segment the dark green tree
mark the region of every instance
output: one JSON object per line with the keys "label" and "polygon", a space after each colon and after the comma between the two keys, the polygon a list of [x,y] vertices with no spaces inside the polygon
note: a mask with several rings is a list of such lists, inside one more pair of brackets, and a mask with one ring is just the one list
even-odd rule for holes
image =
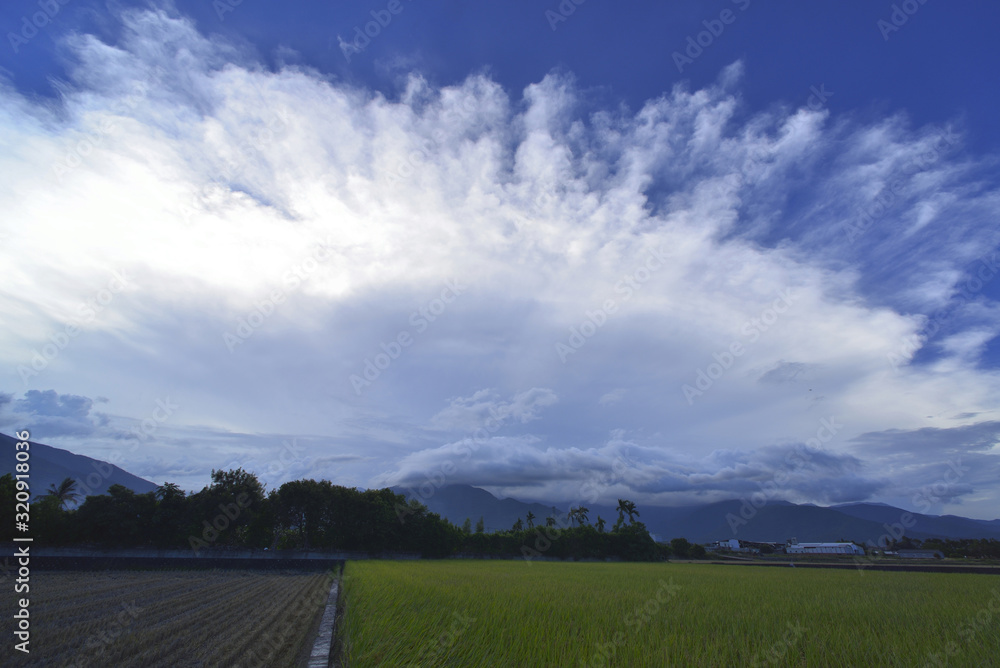
{"label": "dark green tree", "polygon": [[153,517],[153,543],[159,547],[164,548],[184,545],[186,537],[185,530],[189,522],[189,516],[190,510],[186,494],[177,484],[168,482],[160,486],[155,491],[156,505]]}
{"label": "dark green tree", "polygon": [[80,541],[108,546],[132,546],[139,547],[155,545],[156,525],[154,521],[157,505],[155,493],[138,494],[120,484],[113,484],[108,489],[106,494],[87,497],[83,503],[73,514],[73,523]]}
{"label": "dark green tree", "polygon": [[680,558],[687,558],[690,556],[691,544],[686,538],[673,538],[670,543],[671,553]]}
{"label": "dark green tree", "polygon": [[188,527],[188,543],[195,543],[200,547],[235,546],[251,546],[264,547],[271,538],[271,530],[265,510],[265,495],[263,486],[253,473],[238,468],[230,470],[213,470],[211,474],[212,484],[189,497],[191,511]]}

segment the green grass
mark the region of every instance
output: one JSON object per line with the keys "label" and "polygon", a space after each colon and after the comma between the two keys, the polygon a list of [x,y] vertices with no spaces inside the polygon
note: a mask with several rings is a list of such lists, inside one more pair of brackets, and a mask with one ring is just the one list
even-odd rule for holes
{"label": "green grass", "polygon": [[1000,576],[885,572],[681,564],[454,561],[358,561],[347,564],[344,583],[345,618],[340,630],[347,665],[353,668],[384,665],[523,666],[976,666],[999,665],[1000,645]]}

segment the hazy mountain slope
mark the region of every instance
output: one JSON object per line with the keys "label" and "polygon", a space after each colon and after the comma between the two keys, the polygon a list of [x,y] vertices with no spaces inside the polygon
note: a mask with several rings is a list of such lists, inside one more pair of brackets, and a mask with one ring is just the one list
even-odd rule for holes
{"label": "hazy mountain slope", "polygon": [[557,517],[565,513],[554,507],[536,503],[527,503],[511,499],[499,500],[487,491],[466,485],[449,485],[436,489],[426,498],[421,495],[419,488],[411,490],[401,487],[393,487],[393,491],[403,494],[409,498],[415,498],[433,511],[460,527],[466,518],[472,519],[473,527],[480,517],[483,517],[487,531],[509,529],[518,518],[524,520],[529,511],[534,513],[536,525],[545,524],[545,518],[551,515]]}
{"label": "hazy mountain slope", "polygon": [[[155,490],[158,485],[134,475],[112,464],[30,440],[30,487],[33,495],[43,495],[52,484],[57,485],[68,477],[78,481],[78,491],[83,495],[98,495],[106,493],[108,487],[114,484],[120,484],[138,493],[143,493]],[[0,474],[15,472],[15,444],[18,440],[0,433]]]}
{"label": "hazy mountain slope", "polygon": [[[953,515],[936,516],[912,513],[912,532],[946,538],[966,538],[971,537],[1000,539],[1000,522],[971,519]],[[856,503],[836,506],[837,511],[851,516],[883,523],[893,524],[901,522],[901,518],[906,511],[883,504]]]}

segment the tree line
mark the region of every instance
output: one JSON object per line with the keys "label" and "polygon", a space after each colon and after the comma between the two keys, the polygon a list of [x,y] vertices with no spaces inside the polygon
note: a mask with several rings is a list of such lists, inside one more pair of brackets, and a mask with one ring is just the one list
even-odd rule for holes
{"label": "tree line", "polygon": [[[486,532],[481,517],[474,531],[470,518],[460,527],[428,510],[423,504],[387,489],[358,490],[312,479],[291,481],[267,492],[253,473],[235,469],[211,471],[211,483],[196,493],[187,493],[169,482],[151,492],[139,494],[121,485],[111,485],[105,494],[81,497],[73,479],[68,478],[31,502],[30,534],[38,544],[58,546],[91,546],[109,548],[190,548],[194,553],[221,548],[313,549],[381,553],[414,553],[436,558],[458,555],[494,557],[661,560],[673,553],[686,558],[692,546],[685,540],[672,546],[654,542],[632,501],[619,500],[618,519],[608,532],[605,521],[598,516],[596,525],[588,523],[589,510],[581,506],[560,517],[549,517],[537,523],[533,513],[517,520],[509,530]],[[15,483],[11,474],[0,477],[0,540],[10,540],[16,535],[14,519]]]}
{"label": "tree line", "polygon": [[906,537],[898,541],[892,540],[886,549],[892,551],[903,549],[939,550],[946,558],[963,558],[1000,559],[1000,540],[994,539],[946,539],[932,538],[923,540]]}

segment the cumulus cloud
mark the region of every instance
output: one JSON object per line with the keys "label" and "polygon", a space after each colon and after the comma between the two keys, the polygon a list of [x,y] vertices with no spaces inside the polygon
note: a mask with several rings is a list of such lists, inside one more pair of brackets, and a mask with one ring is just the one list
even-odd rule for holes
{"label": "cumulus cloud", "polygon": [[8,426],[13,430],[28,429],[34,438],[53,437],[70,435],[79,437],[92,435],[96,431],[108,424],[108,415],[92,411],[94,400],[84,396],[68,394],[60,394],[51,389],[46,391],[30,390],[24,393],[20,399],[14,400],[11,394],[0,398],[0,411],[6,405],[12,409],[0,417],[0,424]]}
{"label": "cumulus cloud", "polygon": [[405,456],[396,471],[377,480],[380,484],[406,485],[431,484],[467,484],[483,486],[506,496],[519,496],[554,502],[612,503],[624,494],[645,503],[657,505],[678,505],[721,500],[766,491],[769,498],[832,503],[865,500],[886,486],[887,480],[868,477],[865,462],[855,456],[798,444],[765,447],[758,450],[717,450],[702,458],[680,456],[660,448],[640,445],[618,430],[599,447],[554,447],[533,436],[465,439]]}
{"label": "cumulus cloud", "polygon": [[[886,465],[895,448],[928,459],[952,441],[878,439],[869,452],[853,449],[852,437],[990,424],[997,419],[998,375],[979,366],[985,344],[1000,333],[1000,310],[970,281],[994,260],[1000,232],[992,223],[1000,200],[982,176],[987,162],[966,154],[960,125],[913,128],[902,115],[872,123],[805,108],[746,109],[739,93],[743,63],[725,69],[717,84],[696,91],[679,84],[637,109],[596,107],[569,75],[551,74],[521,91],[505,90],[485,74],[437,87],[415,72],[389,94],[353,87],[292,64],[270,71],[243,50],[163,11],[127,11],[116,44],[79,34],[64,45],[76,64],[53,105],[29,98],[3,82],[0,125],[12,149],[0,155],[4,282],[0,287],[0,318],[20,325],[0,330],[0,357],[19,393],[82,385],[113,371],[114,382],[99,389],[133,424],[149,418],[157,398],[170,396],[183,407],[144,448],[147,476],[182,455],[182,472],[221,466],[239,435],[317,435],[299,468],[355,484],[410,478],[452,456],[477,430],[495,427],[454,479],[552,497],[628,462],[606,489],[666,502],[678,493],[740,494],[773,471],[774,448],[808,441],[831,415],[845,425],[824,447],[811,478],[789,482],[786,493],[799,499],[867,498],[887,486]],[[84,424],[83,404],[38,395],[18,405]],[[367,371],[370,384],[360,393],[349,378]],[[110,293],[114,275],[128,276],[128,288]],[[466,286],[443,300],[448,283]]]}
{"label": "cumulus cloud", "polygon": [[74,419],[82,419],[88,417],[94,401],[87,397],[75,395],[58,395],[54,389],[42,392],[37,390],[30,390],[24,394],[24,398],[16,402],[15,407],[16,409],[29,414],[47,417],[62,417]]}

